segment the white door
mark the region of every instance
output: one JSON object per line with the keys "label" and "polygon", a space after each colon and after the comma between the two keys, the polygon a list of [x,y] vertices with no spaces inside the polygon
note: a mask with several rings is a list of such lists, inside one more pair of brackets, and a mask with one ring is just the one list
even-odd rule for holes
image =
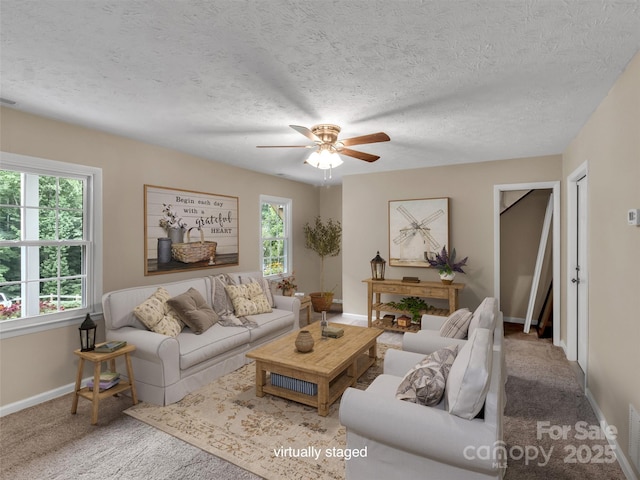
{"label": "white door", "polygon": [[571,281],[575,289],[577,326],[577,362],[585,374],[587,370],[588,346],[588,291],[587,236],[587,177],[585,175],[576,182],[576,202],[577,208],[575,221],[576,223],[576,236],[575,269],[572,275]]}

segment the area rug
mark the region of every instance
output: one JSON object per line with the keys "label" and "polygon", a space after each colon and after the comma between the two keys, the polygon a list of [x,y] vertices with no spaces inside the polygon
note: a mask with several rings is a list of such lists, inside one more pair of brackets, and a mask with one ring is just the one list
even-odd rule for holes
{"label": "area rug", "polygon": [[[187,396],[179,402],[163,407],[142,403],[128,409],[124,413],[269,480],[280,480],[313,478],[324,479],[344,479],[345,462],[343,452],[346,446],[346,433],[339,421],[338,414],[339,400],[332,405],[327,418],[317,415],[317,409],[269,395],[259,398],[255,396],[255,367],[252,363],[224,376]],[[387,349],[396,347],[378,343],[376,363],[359,379],[356,388],[365,389],[382,371],[382,360]]]}

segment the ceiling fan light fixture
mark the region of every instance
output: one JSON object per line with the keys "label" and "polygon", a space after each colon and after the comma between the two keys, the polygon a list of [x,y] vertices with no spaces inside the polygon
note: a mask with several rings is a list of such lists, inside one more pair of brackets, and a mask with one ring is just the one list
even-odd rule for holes
{"label": "ceiling fan light fixture", "polygon": [[311,154],[307,160],[307,163],[316,168],[323,170],[331,169],[341,165],[343,161],[337,153],[330,151],[326,149],[320,149],[319,151],[315,151]]}

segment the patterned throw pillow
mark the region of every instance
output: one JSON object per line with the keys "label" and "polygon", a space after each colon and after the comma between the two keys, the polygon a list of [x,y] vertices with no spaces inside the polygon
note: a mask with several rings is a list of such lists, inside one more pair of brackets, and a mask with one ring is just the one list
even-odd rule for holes
{"label": "patterned throw pillow", "polygon": [[473,314],[466,308],[457,310],[449,316],[440,329],[440,336],[450,338],[463,339],[467,337],[468,328]]}
{"label": "patterned throw pillow", "polygon": [[273,311],[261,287],[256,281],[251,283],[238,285],[228,285],[225,288],[233,304],[235,313],[238,316],[257,315],[255,314],[266,313]]}
{"label": "patterned throw pillow", "polygon": [[135,307],[133,313],[148,329],[156,333],[174,337],[178,335],[182,330],[184,326],[174,310],[167,303],[170,297],[169,293],[163,287],[159,287],[146,301]]}
{"label": "patterned throw pillow", "polygon": [[260,285],[267,300],[269,304],[272,308],[275,307],[275,302],[269,281],[265,278],[261,276],[241,275],[238,276],[240,284],[257,283]]}
{"label": "patterned throw pillow", "polygon": [[437,405],[441,400],[445,392],[446,380],[452,365],[458,352],[458,345],[441,349],[429,355],[422,361],[411,369],[405,376],[398,388],[396,394],[396,398],[418,404],[429,406]]}

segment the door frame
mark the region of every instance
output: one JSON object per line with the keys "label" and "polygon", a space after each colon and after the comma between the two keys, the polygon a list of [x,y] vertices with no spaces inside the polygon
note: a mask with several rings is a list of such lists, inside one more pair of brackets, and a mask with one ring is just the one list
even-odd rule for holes
{"label": "door frame", "polygon": [[[579,180],[586,176],[587,180],[586,188],[588,196],[588,162],[586,161],[567,176],[567,257],[566,262],[567,322],[565,351],[568,361],[577,361],[578,357],[578,340],[577,297],[574,286],[571,282],[572,274],[575,268],[574,261],[577,250],[577,226],[575,221],[578,214],[577,191],[577,184]],[[587,199],[587,228],[588,230],[588,197]],[[588,278],[588,264],[584,268]],[[588,329],[583,333],[588,334]],[[587,248],[586,243],[583,247]]]}
{"label": "door frame", "polygon": [[523,190],[551,189],[553,194],[552,245],[552,271],[553,293],[553,317],[554,321],[553,336],[553,344],[557,346],[560,344],[561,281],[560,262],[561,246],[560,223],[560,181],[551,181],[549,182],[538,182],[494,185],[494,296],[500,304],[500,223],[501,193],[506,191]]}

